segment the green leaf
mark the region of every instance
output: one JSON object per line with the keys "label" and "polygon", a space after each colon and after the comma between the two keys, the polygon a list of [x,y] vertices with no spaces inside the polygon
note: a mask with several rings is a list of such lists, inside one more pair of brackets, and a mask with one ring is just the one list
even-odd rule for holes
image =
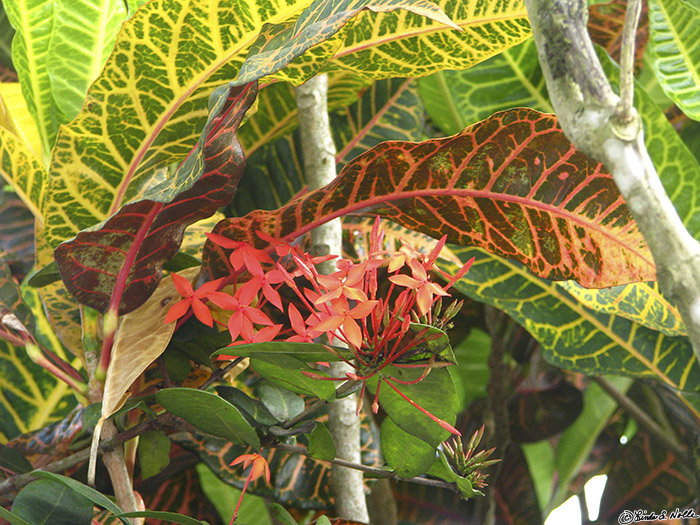
{"label": "green leaf", "polygon": [[147,479],[159,473],[170,464],[170,441],[163,431],[151,431],[140,434],[138,446],[139,464],[141,468],[141,479]]}
{"label": "green leaf", "polygon": [[[454,384],[447,368],[433,368],[428,375],[419,382],[412,384],[403,384],[398,381],[415,381],[423,373],[423,369],[390,367],[386,367],[382,372],[383,377],[388,379],[405,396],[434,416],[454,425],[457,408],[459,404]],[[379,404],[388,415],[401,429],[435,447],[450,436],[451,433],[410,403],[387,384],[385,378],[380,386],[379,395]],[[377,384],[380,379],[377,374],[367,382],[368,391],[372,396],[377,388]]]}
{"label": "green leaf", "polygon": [[276,519],[281,522],[285,525],[298,525],[297,522],[289,512],[285,508],[280,505],[276,503],[270,503],[270,507]]}
{"label": "green leaf", "polygon": [[65,286],[77,300],[101,312],[105,312],[109,306],[122,315],[134,310],[143,304],[159,285],[163,263],[178,252],[186,226],[211,215],[220,207],[230,201],[243,170],[244,160],[240,146],[235,138],[236,131],[246,112],[253,103],[257,92],[255,84],[238,89],[225,84],[211,94],[209,119],[196,149],[180,167],[174,177],[150,189],[142,198],[124,206],[104,223],[79,233],[75,238],[60,245],[54,253]]}
{"label": "green leaf", "polygon": [[54,19],[54,2],[50,0],[7,0],[3,2],[9,21],[16,31],[12,46],[12,56],[13,64],[18,74],[22,89],[28,108],[34,119],[41,135],[43,155],[48,159],[56,136],[59,118],[52,100],[50,79],[48,72],[48,58]]}
{"label": "green leaf", "polygon": [[554,113],[548,98],[544,78],[540,69],[535,44],[531,38],[471,68],[455,71],[441,71],[420,79],[418,83],[420,96],[430,117],[444,133],[449,135],[461,132],[467,126],[484,119],[497,112],[516,107],[527,107],[548,113]]}
{"label": "green leaf", "polygon": [[436,458],[436,451],[435,447],[416,437],[406,432],[396,425],[391,418],[386,418],[381,424],[381,443],[382,453],[387,463],[396,475],[405,478],[410,478],[424,474],[431,468]]}
{"label": "green leaf", "polygon": [[310,373],[322,377],[329,377],[326,373],[311,367],[300,359],[286,355],[275,354],[271,355],[263,354],[251,358],[251,365],[260,375],[276,384],[293,392],[313,396],[329,402],[335,399],[335,386],[333,381],[312,378],[303,372]]}
{"label": "green leaf", "polygon": [[240,413],[238,409],[222,398],[209,392],[188,388],[170,388],[159,391],[156,395],[156,400],[169,412],[185,420],[197,428],[207,433],[227,439],[235,443],[246,443],[250,445],[257,451],[260,447],[260,440],[255,430]]}
{"label": "green leaf", "polygon": [[332,437],[327,427],[323,423],[317,422],[315,427],[309,437],[308,449],[307,450],[310,456],[317,459],[327,461],[332,461],[336,456],[336,448]]}
{"label": "green leaf", "polygon": [[15,31],[10,24],[4,7],[0,2],[0,65],[1,65],[8,69],[12,67],[11,48],[12,39],[13,39]]}
{"label": "green leaf", "polygon": [[[560,505],[568,495],[567,488],[569,483],[579,471],[588,457],[600,433],[604,429],[613,413],[617,408],[617,403],[595,383],[591,383],[584,393],[584,409],[577,419],[562,435],[558,442],[555,454],[555,464],[558,475],[557,486],[552,501],[552,507]],[[617,377],[606,377],[616,388],[624,393],[631,386],[632,382],[629,378]]]}
{"label": "green leaf", "polygon": [[553,490],[555,477],[555,451],[552,445],[549,441],[545,440],[537,443],[525,444],[520,447],[527,462],[530,476],[534,485],[538,503],[540,509],[547,509]]}
{"label": "green leaf", "polygon": [[417,348],[403,356],[399,362],[403,363],[408,362],[426,361],[434,357],[436,362],[456,364],[457,361],[447,335],[444,331],[433,326],[419,323],[410,323],[410,330],[416,334],[424,332],[424,337],[429,339],[425,345]]}
{"label": "green leaf", "polygon": [[289,420],[303,411],[305,406],[304,401],[298,396],[287,390],[282,388],[271,382],[263,382],[258,387],[258,393],[261,401],[273,416],[280,422]]}
{"label": "green leaf", "polygon": [[134,512],[122,513],[118,517],[129,518],[133,517],[138,518],[149,518],[163,522],[175,523],[185,525],[208,525],[208,522],[195,519],[175,512],[159,511],[136,511]]}
{"label": "green leaf", "polygon": [[6,520],[12,525],[33,525],[33,524],[14,514],[7,510],[3,507],[0,507],[0,517]]}
{"label": "green leaf", "polygon": [[[213,231],[237,241],[246,241],[265,247],[253,232],[260,230],[282,241],[290,241],[335,217],[364,213],[382,217],[437,238],[447,234],[448,242],[479,246],[497,255],[521,261],[536,275],[559,280],[573,278],[585,286],[605,286],[655,278],[656,271],[651,256],[610,175],[572,147],[552,116],[525,109],[517,109],[497,114],[468,128],[457,136],[420,142],[385,142],[364,153],[345,166],[337,178],[327,186],[305,194],[279,210],[250,212],[246,217],[223,220]],[[228,252],[208,240],[202,259],[205,273],[217,276],[229,273]],[[595,206],[591,205],[591,192],[595,192]]]}
{"label": "green leaf", "polygon": [[650,46],[653,58],[652,65],[655,74],[665,92],[683,111],[687,116],[695,120],[700,120],[700,27],[700,11],[688,3],[680,0],[649,0]]}
{"label": "green leaf", "polygon": [[24,455],[17,451],[4,445],[0,444],[0,465],[3,469],[12,473],[13,474],[21,474],[33,470],[32,464],[26,459]]}
{"label": "green leaf", "polygon": [[65,2],[55,2],[54,22],[48,55],[46,59],[48,74],[51,81],[51,91],[59,112],[65,117],[65,123],[73,119],[79,112],[83,104],[88,87],[95,80],[112,50],[120,27],[127,17],[127,10],[124,0],[76,0],[69,3]]}
{"label": "green leaf", "polygon": [[215,351],[211,356],[213,358],[220,355],[234,355],[244,357],[255,357],[265,355],[283,355],[295,357],[303,361],[312,362],[330,362],[342,360],[340,356],[350,357],[350,353],[347,349],[336,347],[330,347],[327,345],[312,343],[277,341],[270,342],[243,344],[234,347],[228,346]]}
{"label": "green leaf", "polygon": [[19,492],[13,503],[12,508],[13,513],[35,525],[89,525],[92,520],[93,505],[91,501],[62,483],[49,479],[45,479],[32,482]]}
{"label": "green leaf", "polygon": [[61,279],[56,262],[55,261],[34,272],[29,278],[27,282],[28,285],[36,288],[40,288],[58,281]]}
{"label": "green leaf", "polygon": [[[94,504],[104,508],[117,515],[122,513],[121,509],[111,500],[93,488],[71,478],[57,474],[45,471],[37,470],[33,474],[38,477],[54,482],[60,483]],[[127,519],[119,519],[126,525],[130,525]]]}
{"label": "green leaf", "polygon": [[227,386],[217,386],[216,390],[219,395],[247,414],[256,422],[262,425],[267,426],[277,425],[278,421],[260,401],[253,399],[243,392],[235,388]]}
{"label": "green leaf", "polygon": [[460,400],[460,411],[467,407],[474,399],[487,397],[487,388],[489,377],[488,357],[491,351],[491,337],[481,329],[473,328],[467,337],[457,344],[454,350],[458,364],[450,369]]}

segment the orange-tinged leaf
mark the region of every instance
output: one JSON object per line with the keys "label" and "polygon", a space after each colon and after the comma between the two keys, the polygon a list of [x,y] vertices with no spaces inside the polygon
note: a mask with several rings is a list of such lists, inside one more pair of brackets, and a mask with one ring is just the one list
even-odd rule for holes
{"label": "orange-tinged leaf", "polygon": [[[416,143],[384,142],[347,164],[335,181],[325,187],[302,196],[277,211],[254,211],[244,217],[228,219],[218,224],[214,232],[238,241],[247,240],[263,248],[262,241],[252,233],[258,230],[284,241],[289,241],[334,218],[349,214],[380,215],[404,226],[437,237],[446,236],[449,243],[479,246],[494,254],[523,262],[534,275],[556,280],[573,279],[588,287],[602,287],[629,282],[655,280],[655,268],[652,258],[611,177],[602,167],[574,149],[559,127],[555,117],[527,109],[518,109],[498,113],[452,137]],[[226,272],[226,251],[208,241],[203,257],[204,271],[217,276]]]}

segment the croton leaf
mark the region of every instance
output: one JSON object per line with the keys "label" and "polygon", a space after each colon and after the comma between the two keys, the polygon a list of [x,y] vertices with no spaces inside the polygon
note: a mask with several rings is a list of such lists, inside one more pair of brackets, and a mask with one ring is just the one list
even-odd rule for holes
{"label": "croton leaf", "polygon": [[689,3],[678,0],[649,0],[650,45],[653,59],[652,66],[655,74],[664,91],[683,111],[685,115],[695,120],[700,120],[700,48],[697,44],[700,33],[698,23],[700,19],[700,10]]}
{"label": "croton leaf", "polygon": [[[575,279],[585,286],[605,286],[655,278],[655,268],[650,254],[609,174],[574,149],[559,128],[555,117],[526,109],[519,109],[500,113],[470,127],[456,136],[417,143],[385,142],[351,161],[330,185],[302,196],[277,211],[254,211],[244,217],[229,219],[217,225],[214,232],[233,239],[259,243],[254,232],[262,231],[278,239],[289,241],[331,219],[351,213],[380,215],[404,226],[437,237],[446,234],[451,243],[477,245],[495,254],[521,261],[536,275],[553,279]],[[213,275],[223,274],[228,268],[225,250],[207,241],[203,258],[204,270]]]}
{"label": "croton leaf", "polygon": [[19,196],[39,221],[43,220],[42,202],[45,196],[47,174],[42,164],[23,141],[6,129],[0,127],[0,174]]}
{"label": "croton leaf", "polygon": [[[37,159],[42,159],[42,147],[40,134],[23,96],[20,83],[15,80],[0,80],[0,126],[10,131],[25,143]],[[42,182],[46,183],[44,179]]]}
{"label": "croton leaf", "polygon": [[[377,81],[368,88],[357,101],[347,107],[330,112],[330,120],[334,143],[338,150],[336,157],[337,166],[341,167],[359,154],[385,140],[398,140],[415,141],[425,138],[423,129],[424,121],[422,106],[418,98],[415,81],[408,79],[389,79]],[[230,209],[238,217],[255,209],[275,209],[285,204],[306,185],[303,167],[303,157],[299,133],[295,131],[258,149],[247,161],[244,175]],[[262,112],[260,105],[251,120],[255,120]],[[243,133],[250,124],[249,120],[242,128]],[[269,88],[262,91],[263,95]]]}
{"label": "croton leaf", "polygon": [[10,267],[12,274],[21,280],[31,271],[34,257],[34,218],[31,212],[16,194],[0,189],[0,224],[4,225],[0,233],[0,261],[7,263]]}
{"label": "croton leaf", "polygon": [[222,86],[212,93],[210,104],[210,116],[198,146],[191,156],[182,164],[174,176],[148,191],[144,198],[126,205],[104,223],[82,232],[75,238],[60,245],[54,252],[60,273],[68,290],[82,303],[102,312],[110,306],[121,315],[130,312],[142,304],[157,287],[163,263],[178,252],[186,226],[209,216],[232,198],[243,169],[244,160],[240,146],[235,138],[236,131],[245,113],[255,99],[257,88],[252,84],[242,87]]}
{"label": "croton leaf", "polygon": [[69,122],[78,114],[83,104],[88,87],[95,80],[112,50],[120,27],[127,17],[127,9],[124,0],[80,0],[69,2],[55,2],[54,7],[54,19],[47,59],[47,69],[51,82],[51,94],[57,109],[64,118],[62,124]]}
{"label": "croton leaf", "polygon": [[646,432],[639,430],[617,456],[610,470],[601,502],[601,520],[612,521],[624,511],[643,509],[649,512],[671,511],[678,507],[682,508],[693,501],[697,497],[696,483],[692,468],[686,462],[656,443]]}
{"label": "croton leaf", "polygon": [[561,432],[571,425],[581,412],[583,407],[582,395],[580,390],[563,381],[553,387],[542,390],[533,390],[517,393],[508,403],[510,434],[513,441],[517,443],[530,443],[544,440]]}
{"label": "croton leaf", "polygon": [[[288,20],[278,24],[265,24],[241,68],[236,82],[242,84],[250,82],[279,71],[306,51],[317,44],[327,42],[348,22],[365,9],[375,12],[387,12],[402,9],[459,30],[459,26],[454,24],[435,3],[427,0],[313,0],[298,18]],[[340,46],[340,40],[334,39],[335,45]],[[318,63],[316,67],[321,67],[323,63]]]}
{"label": "croton leaf", "polygon": [[522,106],[549,113],[555,113],[548,99],[544,78],[540,69],[535,42],[529,39],[469,69],[440,71],[418,80],[419,92],[428,113],[435,124],[446,134],[458,133],[466,127],[499,111]]}
{"label": "croton leaf", "polygon": [[[242,3],[232,0],[171,2],[167,0],[154,0],[145,4],[123,25],[115,48],[102,73],[90,88],[81,113],[59,132],[53,152],[49,198],[46,204],[47,239],[52,247],[103,220],[130,200],[141,198],[153,183],[153,170],[178,162],[194,147],[205,116],[204,101],[214,87],[236,77],[250,47],[265,23],[276,24],[297,16],[309,4],[308,0],[246,0]],[[486,3],[476,0],[460,3],[443,0],[438,4],[456,24],[467,29],[464,34],[413,14],[411,19],[385,12],[380,20],[359,15],[362,23],[353,25],[334,60],[342,60],[344,69],[353,71],[359,63],[363,73],[374,78],[419,75],[447,67],[458,67],[451,59],[457,56],[461,65],[476,63],[527,37],[530,33],[523,2]],[[378,57],[405,40],[405,47],[398,54],[410,52],[410,59],[378,61]],[[301,56],[316,69],[314,54]],[[366,56],[367,46],[378,49]]]}
{"label": "croton leaf", "polygon": [[42,154],[48,156],[55,138],[58,127],[51,91],[50,78],[47,70],[50,38],[53,27],[54,11],[54,2],[50,0],[9,0],[3,2],[10,23],[16,31],[12,45],[12,60],[22,85],[22,89],[30,112],[34,118],[42,138]]}
{"label": "croton leaf", "polygon": [[588,309],[554,282],[535,277],[521,264],[493,256],[477,248],[455,248],[455,251],[463,261],[476,258],[469,271],[456,285],[459,291],[502,310],[527,329],[540,344],[545,359],[553,365],[589,375],[612,374],[656,379],[675,389],[694,392],[700,391],[700,368],[686,337],[671,337],[618,316],[601,313]]}
{"label": "croton leaf", "polygon": [[[603,47],[619,63],[623,29],[625,24],[625,16],[627,4],[624,0],[613,0],[609,2],[591,5],[589,11],[588,30],[593,42]],[[635,67],[637,71],[641,68],[649,34],[648,5],[644,1],[642,7],[635,40]]]}

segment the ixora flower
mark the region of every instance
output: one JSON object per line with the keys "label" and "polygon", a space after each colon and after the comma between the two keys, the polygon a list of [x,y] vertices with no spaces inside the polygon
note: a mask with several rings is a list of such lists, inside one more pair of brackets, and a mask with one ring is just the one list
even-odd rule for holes
{"label": "ixora flower", "polygon": [[244,470],[253,465],[248,474],[238,502],[233,514],[230,524],[231,525],[235,522],[244,496],[250,482],[254,481],[264,475],[267,483],[269,484],[271,476],[268,462],[264,457],[257,453],[253,453],[240,455],[230,463],[230,467],[243,463]]}
{"label": "ixora flower", "polygon": [[[435,339],[444,336],[441,330],[459,310],[459,301],[442,310],[442,299],[449,296],[449,288],[467,272],[473,261],[468,261],[452,276],[438,269],[435,264],[447,240],[444,236],[426,256],[406,246],[395,252],[383,247],[384,236],[378,218],[371,231],[367,259],[357,262],[344,258],[336,261],[337,271],[327,275],[320,274],[316,265],[336,257],[313,257],[296,246],[285,244],[258,231],[258,237],[269,245],[267,250],[217,235],[210,235],[209,240],[230,251],[231,275],[227,282],[234,281],[234,291],[230,294],[218,291],[221,280],[206,283],[196,291],[182,278],[172,275],[183,298],[167,313],[170,320],[182,317],[190,307],[197,318],[211,326],[211,317],[205,300],[231,312],[227,325],[233,345],[274,341],[311,342],[324,335],[331,345],[337,340],[346,345],[352,358],[337,354],[355,370],[344,377],[330,378],[308,371],[304,373],[317,379],[362,382],[360,404],[369,379],[378,378],[372,408],[377,413],[380,387],[385,384],[418,410],[455,435],[459,432],[402,393],[400,386],[418,383],[436,366],[445,366],[426,350]],[[418,379],[403,381],[391,374],[392,367],[424,368]],[[436,273],[447,282],[441,285],[432,279]],[[218,359],[231,359],[233,355],[220,355]],[[274,262],[269,254],[275,254],[279,258]],[[337,352],[328,346],[329,352]]]}

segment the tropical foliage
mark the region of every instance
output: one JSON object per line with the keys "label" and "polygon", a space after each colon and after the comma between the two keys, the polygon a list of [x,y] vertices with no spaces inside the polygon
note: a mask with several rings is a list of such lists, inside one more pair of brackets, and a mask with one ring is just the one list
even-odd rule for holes
{"label": "tropical foliage", "polygon": [[[700,421],[700,371],[678,312],[657,287],[655,263],[608,171],[572,147],[553,116],[522,0],[382,0],[2,0],[0,16],[0,225],[0,516],[12,523],[173,522],[336,523],[328,480],[337,449],[326,425],[328,402],[359,390],[363,465],[369,498],[382,498],[372,522],[439,523],[538,523],[597,474],[608,474],[599,520],[608,523],[626,509],[699,508],[697,444]],[[697,42],[700,12],[691,1],[651,0],[638,31],[635,98],[650,155],[687,229],[700,239]],[[306,187],[293,87],[321,73],[328,75],[330,116],[339,174],[333,183],[311,192]],[[589,27],[611,82],[615,83],[625,2],[591,5]],[[140,499],[138,512],[125,513],[112,470],[87,471],[91,445],[110,426],[104,448],[123,450],[126,470]],[[343,254],[313,255],[306,233],[338,216],[344,220]],[[346,360],[354,371],[334,378],[326,364]]]}

